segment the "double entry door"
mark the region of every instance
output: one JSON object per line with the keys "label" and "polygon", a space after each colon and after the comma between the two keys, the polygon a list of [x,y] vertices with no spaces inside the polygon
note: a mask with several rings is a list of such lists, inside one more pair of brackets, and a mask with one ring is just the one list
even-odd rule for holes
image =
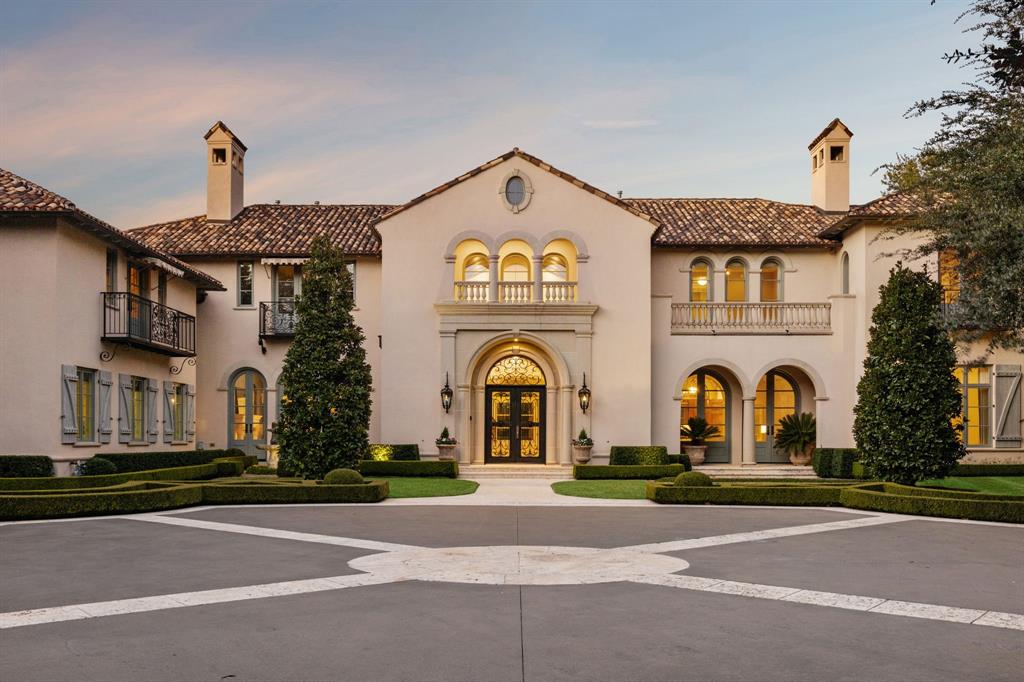
{"label": "double entry door", "polygon": [[256,446],[266,443],[266,385],[261,374],[252,369],[238,372],[232,382],[229,401],[230,418],[229,431],[229,447],[242,449],[246,454],[256,456],[264,460],[267,454]]}
{"label": "double entry door", "polygon": [[771,371],[762,377],[757,388],[755,400],[755,445],[756,463],[785,463],[790,461],[786,452],[775,447],[775,436],[782,418],[796,413],[799,397],[796,384],[787,376],[777,371]]}
{"label": "double entry door", "polygon": [[486,396],[487,406],[485,432],[485,463],[545,463],[545,426],[543,418],[545,411],[545,390],[543,386],[488,386]]}

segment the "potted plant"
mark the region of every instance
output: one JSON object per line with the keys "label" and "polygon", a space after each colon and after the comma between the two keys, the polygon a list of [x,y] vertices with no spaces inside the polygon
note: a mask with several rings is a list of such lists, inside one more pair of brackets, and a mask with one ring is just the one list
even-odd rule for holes
{"label": "potted plant", "polygon": [[574,462],[578,464],[585,464],[591,460],[591,452],[593,445],[593,440],[587,433],[585,429],[581,429],[580,433],[576,439],[572,440],[573,456]]}
{"label": "potted plant", "polygon": [[706,420],[700,417],[692,417],[688,419],[687,424],[681,427],[681,436],[688,440],[689,444],[684,446],[684,451],[692,465],[699,465],[704,462],[707,448],[704,441],[719,435],[720,431],[717,426],[708,424]]}
{"label": "potted plant", "polygon": [[794,465],[806,466],[811,463],[816,441],[816,420],[812,413],[788,414],[779,421],[779,428],[775,436],[775,447],[783,450],[789,454],[790,462]]}
{"label": "potted plant", "polygon": [[448,428],[444,427],[439,438],[435,441],[439,451],[438,459],[444,461],[451,461],[455,460],[455,449],[457,442],[455,438],[451,437]]}

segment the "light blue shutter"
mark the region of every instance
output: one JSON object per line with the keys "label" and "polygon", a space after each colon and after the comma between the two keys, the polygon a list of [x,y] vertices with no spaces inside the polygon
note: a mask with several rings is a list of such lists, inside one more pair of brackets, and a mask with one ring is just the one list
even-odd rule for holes
{"label": "light blue shutter", "polygon": [[187,385],[186,406],[185,413],[186,437],[188,441],[194,441],[196,431],[195,416],[195,385]]}
{"label": "light blue shutter", "polygon": [[121,443],[129,443],[131,439],[132,415],[131,376],[124,374],[119,374],[118,381],[118,397],[119,405],[118,428],[119,436],[118,441]]}
{"label": "light blue shutter", "polygon": [[174,420],[175,416],[172,404],[174,389],[174,383],[169,381],[163,381],[163,403],[164,417],[163,424],[164,428],[163,439],[164,444],[173,442],[174,428]]}
{"label": "light blue shutter", "polygon": [[1021,365],[995,365],[994,372],[995,414],[995,427],[994,431],[996,448],[1020,448],[1022,443],[1021,430]]}
{"label": "light blue shutter", "polygon": [[146,379],[145,383],[146,389],[146,415],[148,443],[156,443],[158,438],[158,432],[156,415],[157,399],[156,401],[158,390],[153,380]]}
{"label": "light blue shutter", "polygon": [[108,371],[100,371],[98,374],[98,423],[97,427],[99,436],[99,443],[109,443],[111,439],[112,427],[111,394],[112,384],[112,374]]}
{"label": "light blue shutter", "polygon": [[73,365],[61,365],[61,443],[70,445],[76,441],[77,431],[77,416],[76,412],[77,400],[77,388],[78,380],[77,367]]}

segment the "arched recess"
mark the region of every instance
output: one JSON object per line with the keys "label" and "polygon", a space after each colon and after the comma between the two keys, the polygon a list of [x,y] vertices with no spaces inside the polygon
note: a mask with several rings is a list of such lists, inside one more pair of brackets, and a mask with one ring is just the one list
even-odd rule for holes
{"label": "arched recess", "polygon": [[[824,381],[819,372],[811,365],[805,361],[794,358],[782,358],[766,364],[755,373],[755,381],[759,381],[761,377],[771,370],[776,369],[786,371],[799,381],[805,380],[811,390],[808,397],[813,400],[821,401],[829,399]],[[751,388],[757,389],[752,383]]]}
{"label": "arched recess", "polygon": [[257,447],[266,443],[268,420],[268,388],[265,376],[253,367],[242,367],[233,372],[229,378],[227,390],[227,409],[228,447],[242,449],[246,454],[265,458],[265,451]]}
{"label": "arched recess", "polygon": [[470,359],[463,373],[463,384],[480,388],[485,385],[487,371],[502,357],[513,354],[525,355],[537,363],[544,373],[549,386],[563,387],[570,383],[570,375],[568,365],[558,351],[539,336],[526,332],[513,333],[505,332],[494,336],[483,343]]}
{"label": "arched recess", "polygon": [[491,236],[483,232],[474,230],[461,232],[453,237],[449,242],[445,250],[445,257],[450,258],[454,258],[456,249],[460,243],[469,240],[475,240],[484,245],[487,253],[493,253],[495,243]]}
{"label": "arched recess", "polygon": [[[741,403],[736,397],[739,387],[738,381],[720,368],[710,367],[701,367],[693,372],[684,380],[680,402],[680,429],[687,424],[690,418],[701,418],[718,430],[716,435],[705,440],[707,448],[705,461],[709,463],[728,463],[732,461],[733,445],[737,431],[736,425]],[[680,430],[680,448],[684,447],[686,443]]]}
{"label": "arched recess", "polygon": [[500,251],[507,242],[516,240],[524,242],[528,245],[531,253],[538,253],[542,251],[542,243],[536,236],[524,231],[516,230],[511,231],[507,231],[498,235],[492,242]]}
{"label": "arched recess", "polygon": [[739,398],[753,398],[753,389],[745,373],[734,363],[728,360],[720,358],[714,358],[697,361],[686,367],[684,371],[680,374],[675,384],[673,399],[680,400],[686,379],[693,373],[699,369],[706,368],[716,369],[729,381],[734,383],[735,392]]}
{"label": "arched recess", "polygon": [[540,238],[539,243],[547,245],[556,240],[565,240],[569,242],[574,246],[577,260],[583,262],[589,259],[589,251],[585,242],[582,237],[573,232],[565,230],[554,230],[544,235]]}

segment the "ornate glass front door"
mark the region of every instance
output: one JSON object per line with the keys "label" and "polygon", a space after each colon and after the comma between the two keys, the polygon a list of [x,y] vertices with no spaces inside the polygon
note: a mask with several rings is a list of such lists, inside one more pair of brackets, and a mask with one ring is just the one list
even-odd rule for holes
{"label": "ornate glass front door", "polygon": [[788,454],[774,447],[774,440],[781,418],[795,413],[798,400],[796,385],[786,376],[776,371],[771,371],[761,378],[757,388],[755,400],[755,439],[756,459],[757,463],[780,463],[789,462]]}
{"label": "ornate glass front door", "polygon": [[239,371],[235,376],[229,390],[229,447],[240,448],[247,454],[265,458],[265,452],[255,447],[266,442],[266,389],[263,375],[251,369]]}
{"label": "ornate glass front door", "polygon": [[[728,463],[730,459],[729,431],[731,420],[729,395],[725,384],[714,375],[704,370],[699,370],[689,376],[684,384],[681,399],[681,418],[680,427],[685,426],[690,418],[697,417],[705,419],[709,424],[718,428],[718,435],[706,439],[705,444],[707,448],[705,461],[709,463]],[[683,437],[681,431],[680,446],[685,446],[689,442]]]}
{"label": "ornate glass front door", "polygon": [[511,355],[499,361],[492,367],[487,376],[485,438],[485,461],[491,463],[545,463],[545,378],[539,366],[527,357],[519,355]]}

